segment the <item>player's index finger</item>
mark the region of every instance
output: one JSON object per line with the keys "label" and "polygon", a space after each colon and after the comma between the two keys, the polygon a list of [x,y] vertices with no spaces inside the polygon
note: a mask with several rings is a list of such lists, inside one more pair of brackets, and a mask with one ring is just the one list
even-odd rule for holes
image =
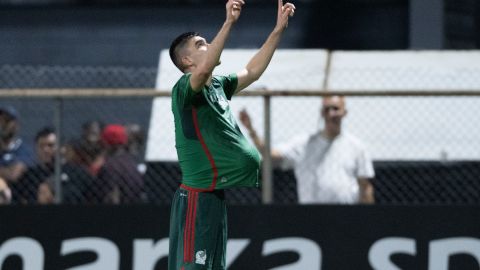
{"label": "player's index finger", "polygon": [[283,4],[283,0],[278,0],[278,9],[279,11],[282,10]]}

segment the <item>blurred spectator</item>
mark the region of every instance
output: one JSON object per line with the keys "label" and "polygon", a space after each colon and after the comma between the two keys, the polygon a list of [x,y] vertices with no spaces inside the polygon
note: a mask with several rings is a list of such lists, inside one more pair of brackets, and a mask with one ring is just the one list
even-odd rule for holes
{"label": "blurred spectator", "polygon": [[[89,145],[83,139],[78,139],[69,142],[65,147],[65,159],[62,165],[61,179],[62,183],[62,202],[73,204],[91,202],[92,200],[92,187],[95,181],[95,177],[90,172],[84,163],[85,155],[89,150]],[[49,186],[52,187],[54,183],[48,182]],[[44,195],[49,193],[45,192]]]}
{"label": "blurred spectator", "polygon": [[24,175],[20,179],[17,183],[13,185],[14,196],[14,202],[19,203],[37,203],[37,192],[40,184],[47,181],[53,175],[55,154],[57,143],[56,135],[54,129],[50,127],[44,127],[35,135],[35,150],[37,158],[36,163],[28,168]]}
{"label": "blurred spectator", "polygon": [[147,167],[144,160],[145,135],[143,128],[138,124],[132,123],[125,126],[127,133],[128,139],[127,148],[129,153],[132,154],[136,161],[137,165],[137,169],[143,176],[146,172]]}
{"label": "blurred spectator", "polygon": [[23,174],[26,171],[27,167],[33,164],[32,151],[25,144],[22,139],[18,137],[19,124],[18,119],[19,116],[15,108],[9,106],[0,107],[0,178],[2,178],[9,184],[16,182]]}
{"label": "blurred spectator", "polygon": [[[27,171],[17,184],[14,185],[14,197],[16,202],[21,203],[33,203],[46,204],[53,203],[55,194],[54,175],[55,153],[57,150],[58,144],[56,135],[54,129],[50,127],[46,127],[37,132],[35,139],[35,146],[37,158],[37,163],[33,166],[29,167]],[[88,172],[76,163],[78,155],[74,150],[62,165],[60,173],[62,201],[64,203],[83,203],[87,202],[88,193],[94,179],[88,173]],[[73,145],[72,149],[76,149]]]}
{"label": "blurred spectator", "polygon": [[10,204],[12,196],[12,193],[10,189],[5,180],[0,178],[0,205],[3,205]]}
{"label": "blurred spectator", "polygon": [[[99,168],[96,166],[101,166],[104,162],[104,151],[103,147],[99,144],[98,145],[92,144],[81,138],[69,141],[65,146],[64,153],[65,151],[65,159],[71,161],[76,164],[82,167],[93,176],[97,176]],[[102,162],[94,163],[94,158],[99,159],[101,156]]]}
{"label": "blurred spectator", "polygon": [[134,156],[127,151],[128,136],[125,127],[121,125],[112,124],[106,126],[102,132],[102,140],[107,150],[106,162],[99,172],[96,188],[97,195],[100,202],[116,204],[123,203],[138,203],[143,202],[143,180],[142,176],[137,169],[137,165]]}
{"label": "blurred spectator", "polygon": [[[363,144],[352,135],[341,130],[342,120],[347,113],[344,97],[340,96],[330,96],[323,99],[321,111],[321,115],[324,121],[324,129],[311,134],[304,134],[296,137],[272,150],[271,157],[275,165],[279,165],[284,169],[293,169],[297,180],[297,190],[300,203],[338,203],[342,204],[365,203],[374,203],[374,191],[370,179],[374,177],[374,172],[372,162]],[[240,114],[240,120],[249,132],[252,139],[258,149],[264,152],[264,142],[258,137],[252,125],[251,120],[247,112],[243,110]]]}
{"label": "blurred spectator", "polygon": [[53,191],[54,189],[52,181],[47,181],[40,183],[37,190],[37,198],[36,203],[41,204],[54,204],[55,200],[55,196]]}
{"label": "blurred spectator", "polygon": [[81,156],[81,160],[88,169],[89,172],[95,177],[98,173],[98,172],[103,165],[105,161],[105,155],[101,140],[101,133],[104,126],[103,122],[96,120],[85,122],[82,126],[82,130],[81,139],[85,144],[81,147],[86,151],[82,153],[77,153]]}
{"label": "blurred spectator", "polygon": [[104,124],[100,121],[96,120],[92,120],[86,122],[82,124],[82,131],[81,138],[92,144],[100,143],[101,139],[101,134],[103,127],[104,129]]}

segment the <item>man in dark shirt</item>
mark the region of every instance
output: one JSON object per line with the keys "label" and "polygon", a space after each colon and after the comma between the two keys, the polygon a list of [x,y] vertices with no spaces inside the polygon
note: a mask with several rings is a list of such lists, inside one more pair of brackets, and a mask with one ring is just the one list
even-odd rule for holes
{"label": "man in dark shirt", "polygon": [[107,150],[107,156],[105,164],[99,171],[97,184],[95,189],[97,194],[97,198],[100,202],[117,204],[124,203],[138,203],[143,202],[143,178],[141,174],[138,170],[134,156],[127,151],[127,133],[125,127],[120,125],[111,124],[106,126],[102,132],[102,140]]}
{"label": "man in dark shirt", "polygon": [[[37,161],[35,165],[30,167],[16,184],[14,184],[14,202],[25,204],[34,204],[32,203],[46,204],[53,203],[55,193],[54,186],[54,173],[55,153],[58,147],[56,135],[54,129],[49,127],[45,127],[38,132],[35,137],[35,148],[37,157]],[[87,202],[87,196],[93,181],[93,177],[89,175],[87,171],[77,164],[72,160],[68,160],[62,166],[60,175],[62,194],[61,202],[70,204]]]}

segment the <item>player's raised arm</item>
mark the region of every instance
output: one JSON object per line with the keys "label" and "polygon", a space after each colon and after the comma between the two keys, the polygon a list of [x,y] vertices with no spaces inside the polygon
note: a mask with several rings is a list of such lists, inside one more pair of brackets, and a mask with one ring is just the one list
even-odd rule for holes
{"label": "player's raised arm", "polygon": [[289,17],[293,16],[295,12],[295,6],[291,3],[283,4],[283,0],[278,0],[277,21],[274,29],[260,49],[249,62],[244,69],[237,73],[238,79],[238,85],[236,91],[236,93],[242,90],[260,78],[260,77],[266,69],[271,60],[281,38],[283,32],[288,26]]}
{"label": "player's raised arm", "polygon": [[226,19],[223,25],[210,45],[203,39],[191,41],[196,43],[192,49],[193,51],[189,58],[185,59],[189,65],[192,65],[190,81],[191,86],[194,91],[198,91],[202,89],[205,84],[207,84],[211,77],[214,69],[219,63],[221,54],[228,36],[233,25],[239,18],[241,13],[242,7],[245,4],[245,0],[229,0],[226,5]]}

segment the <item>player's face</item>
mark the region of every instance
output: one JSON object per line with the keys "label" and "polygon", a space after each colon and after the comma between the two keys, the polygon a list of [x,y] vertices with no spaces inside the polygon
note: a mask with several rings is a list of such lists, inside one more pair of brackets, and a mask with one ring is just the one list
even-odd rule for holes
{"label": "player's face", "polygon": [[[199,36],[195,36],[189,41],[188,48],[189,55],[188,56],[190,60],[195,65],[203,61],[207,54],[208,49],[210,45],[205,39],[205,38]],[[217,65],[220,65],[220,60],[219,62]]]}
{"label": "player's face", "polygon": [[334,128],[340,128],[341,123],[342,119],[346,114],[345,106],[343,98],[338,96],[333,96],[331,97],[327,97],[323,99],[322,110],[322,117],[324,118],[325,122],[327,128],[331,127]]}

